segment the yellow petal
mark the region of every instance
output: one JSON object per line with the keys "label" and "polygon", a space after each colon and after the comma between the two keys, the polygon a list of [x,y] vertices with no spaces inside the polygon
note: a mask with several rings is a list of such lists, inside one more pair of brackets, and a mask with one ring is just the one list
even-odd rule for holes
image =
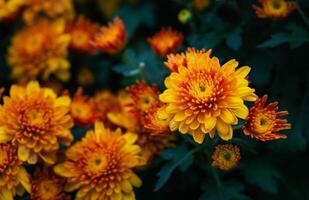
{"label": "yellow petal", "polygon": [[2,187],[4,188],[1,188],[0,195],[1,198],[0,199],[3,200],[14,200],[13,197],[12,191],[6,188],[7,187]]}
{"label": "yellow petal", "polygon": [[231,108],[230,110],[238,117],[242,119],[246,119],[248,115],[249,111],[247,107],[243,104],[244,105],[239,106],[241,107],[235,108]]}
{"label": "yellow petal", "polygon": [[186,117],[185,113],[181,111],[177,113],[176,114],[173,119],[174,120],[179,122],[184,120]]}
{"label": "yellow petal", "polygon": [[166,103],[170,102],[174,102],[176,100],[176,96],[170,92],[169,91],[168,89],[164,91],[159,97],[159,98],[162,102],[166,102]]}
{"label": "yellow petal", "polygon": [[54,172],[60,176],[66,177],[70,178],[68,177],[74,177],[75,175],[74,171],[72,171],[72,168],[75,166],[71,166],[70,168],[70,164],[67,162],[63,162],[65,163],[56,164],[58,165],[54,166]]}
{"label": "yellow petal", "polygon": [[217,119],[214,117],[208,117],[210,118],[206,118],[204,125],[204,127],[207,131],[208,133],[208,131],[213,129],[215,127]]}
{"label": "yellow petal", "polygon": [[125,139],[128,145],[129,144],[134,144],[138,138],[137,134],[131,133],[129,132],[123,135],[123,136]]}
{"label": "yellow petal", "polygon": [[225,101],[228,102],[228,108],[233,108],[238,107],[242,105],[243,105],[243,100],[239,97],[227,97]]}
{"label": "yellow petal", "polygon": [[228,74],[230,74],[234,72],[236,67],[238,66],[238,62],[234,59],[233,59],[229,61],[222,66],[222,70],[226,72]]}
{"label": "yellow petal", "polygon": [[233,130],[231,126],[232,125],[229,125],[225,123],[221,120],[217,120],[216,127],[217,130],[220,137],[221,138],[224,140],[228,140],[232,139],[233,134]]}
{"label": "yellow petal", "polygon": [[198,132],[194,132],[193,135],[193,137],[194,141],[200,144],[202,144],[204,140],[206,134]]}
{"label": "yellow petal", "polygon": [[255,90],[251,88],[247,87],[241,87],[237,89],[237,92],[240,97],[243,97],[248,96],[254,93]]}
{"label": "yellow petal", "polygon": [[181,122],[179,126],[179,131],[184,134],[188,132],[189,128],[189,124],[188,126],[185,122]]}
{"label": "yellow petal", "polygon": [[178,128],[180,123],[178,122],[174,122],[176,121],[171,120],[169,124],[169,127],[171,131],[176,131]]}
{"label": "yellow petal", "polygon": [[56,160],[56,152],[41,152],[39,155],[43,160],[45,163],[50,164],[50,165],[55,164]]}
{"label": "yellow petal", "polygon": [[137,175],[133,173],[131,177],[130,176],[129,180],[133,186],[138,188],[141,187],[142,183],[142,181]]}
{"label": "yellow petal", "polygon": [[29,175],[26,170],[22,167],[21,167],[17,175],[17,179],[19,180],[22,185],[26,190],[29,193],[31,193],[31,187]]}
{"label": "yellow petal", "polygon": [[127,193],[131,192],[133,189],[132,185],[131,184],[128,180],[124,180],[123,182],[122,180],[121,186],[122,190]]}
{"label": "yellow petal", "polygon": [[18,156],[19,160],[23,161],[27,161],[29,159],[30,155],[30,149],[23,145],[19,145],[18,148]]}
{"label": "yellow petal", "polygon": [[229,110],[227,109],[223,109],[221,112],[220,117],[225,123],[230,124],[237,124],[238,121],[236,116]]}
{"label": "yellow petal", "polygon": [[64,190],[67,192],[71,192],[79,188],[80,187],[80,183],[76,181],[74,182],[67,182],[65,186],[64,185]]}
{"label": "yellow petal", "polygon": [[40,86],[38,82],[36,81],[30,81],[27,85],[26,89],[29,94],[32,94],[38,92],[40,90]]}
{"label": "yellow petal", "polygon": [[122,200],[122,193],[121,192],[120,193],[116,193],[112,194],[111,198],[110,196],[111,200]]}
{"label": "yellow petal", "polygon": [[245,78],[249,73],[251,69],[249,66],[244,66],[240,68],[235,72],[235,75],[241,78]]}
{"label": "yellow petal", "polygon": [[57,98],[55,102],[55,106],[59,107],[57,106],[63,106],[67,107],[70,106],[71,102],[71,101],[70,97],[66,96],[62,96],[62,97]]}

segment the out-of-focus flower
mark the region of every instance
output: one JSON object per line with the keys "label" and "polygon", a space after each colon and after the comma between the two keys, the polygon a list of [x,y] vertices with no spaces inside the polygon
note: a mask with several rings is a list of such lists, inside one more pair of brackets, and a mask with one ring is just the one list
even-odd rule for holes
{"label": "out-of-focus flower", "polygon": [[277,111],[279,110],[278,106],[278,102],[274,102],[269,104],[265,106],[267,99],[267,95],[265,95],[260,99],[255,102],[255,105],[250,108],[250,111],[243,128],[244,134],[250,136],[259,140],[264,141],[286,138],[288,136],[278,133],[279,131],[284,130],[291,129],[291,124],[287,123],[287,119],[280,119],[279,117],[287,115],[289,111]]}
{"label": "out-of-focus flower", "polygon": [[89,68],[85,67],[81,68],[79,68],[77,72],[76,79],[77,82],[79,86],[85,87],[93,85],[94,81],[94,77],[93,73]]}
{"label": "out-of-focus flower", "polygon": [[40,85],[36,82],[29,82],[26,87],[19,86],[15,85],[11,86],[10,92],[10,96],[3,97],[4,104],[0,108],[0,128],[1,132],[0,139],[0,143],[11,142],[18,147],[18,158],[23,161],[33,164],[37,162],[38,156],[43,159],[46,163],[53,164],[56,159],[55,153],[59,148],[60,143],[68,145],[73,139],[70,129],[73,125],[70,115],[68,115],[70,102],[70,98],[66,96],[58,97],[56,95],[51,89],[45,88],[40,88]]}
{"label": "out-of-focus flower", "polygon": [[31,180],[32,191],[31,196],[31,200],[67,200],[71,199],[69,195],[65,193],[63,188],[65,184],[65,179],[56,175],[51,169],[48,168],[44,168],[39,170],[35,171],[33,178]]}
{"label": "out-of-focus flower", "polygon": [[215,150],[212,156],[213,162],[212,161],[212,166],[215,166],[221,169],[222,170],[229,170],[235,168],[238,164],[239,161],[241,157],[239,148],[235,145],[230,144],[226,144],[224,145],[217,145],[215,148]]}
{"label": "out-of-focus flower", "polygon": [[185,135],[187,133],[193,136],[194,140],[199,143],[202,143],[207,133],[213,138],[216,131],[223,140],[228,140],[232,138],[233,134],[232,125],[238,124],[238,118],[245,119],[248,114],[248,109],[243,101],[253,101],[257,99],[253,89],[248,86],[249,82],[246,77],[250,71],[250,67],[246,66],[235,70],[239,63],[233,59],[221,66],[217,57],[210,57],[210,52],[200,51],[193,49],[188,49],[184,55],[186,62],[177,67],[177,71],[172,73],[166,78],[165,83],[167,88],[160,96],[160,100],[168,105],[162,114],[171,119],[169,124],[172,131],[178,130]]}
{"label": "out-of-focus flower", "polygon": [[148,37],[148,41],[154,51],[158,56],[165,57],[166,55],[177,51],[182,43],[184,38],[182,33],[177,31],[173,30],[169,27],[170,28],[163,28],[153,36],[149,38]]}
{"label": "out-of-focus flower", "polygon": [[70,112],[73,119],[75,123],[76,124],[80,126],[88,126],[92,125],[98,120],[101,118],[102,114],[101,112],[98,112],[96,103],[93,99],[83,95],[83,91],[80,87],[75,94],[75,95],[70,106]]}
{"label": "out-of-focus flower", "polygon": [[45,20],[40,20],[35,24],[25,28],[20,31],[13,37],[11,46],[8,51],[8,62],[12,69],[11,77],[20,81],[25,81],[35,79],[39,77],[46,81],[52,73],[58,78],[65,81],[69,79],[70,75],[69,71],[70,63],[66,60],[68,46],[70,41],[70,35],[64,33],[65,26],[64,21],[60,20],[49,22]]}
{"label": "out-of-focus flower", "polygon": [[295,10],[296,6],[296,5],[295,1],[291,0],[259,0],[261,6],[253,5],[253,7],[255,10],[256,11],[256,15],[260,18],[264,18],[279,19],[284,18],[294,10]]}
{"label": "out-of-focus flower", "polygon": [[52,89],[56,95],[62,95],[64,92],[64,86],[62,82],[58,80],[54,79],[50,79],[46,81],[43,81],[41,84],[42,88],[43,87]]}
{"label": "out-of-focus flower", "polygon": [[22,7],[26,5],[26,0],[0,0],[0,21],[11,21],[11,19],[14,19],[19,13],[22,8]]}
{"label": "out-of-focus flower", "polygon": [[132,170],[132,168],[139,166],[141,161],[140,153],[142,149],[134,143],[137,139],[137,135],[131,133],[121,134],[120,129],[113,131],[106,129],[102,123],[98,122],[95,125],[95,130],[88,131],[84,138],[69,148],[66,153],[67,160],[63,163],[59,164],[54,167],[55,172],[59,175],[67,178],[67,183],[65,187],[66,191],[70,192],[79,189],[75,197],[79,199],[106,199],[110,200],[123,199],[135,199],[133,188],[141,186],[142,182]]}
{"label": "out-of-focus flower", "polygon": [[199,11],[200,11],[206,8],[210,5],[211,1],[212,0],[194,0],[193,4],[195,9]]}
{"label": "out-of-focus flower", "polygon": [[91,43],[96,48],[102,51],[107,53],[114,54],[120,52],[123,48],[125,44],[127,39],[127,35],[125,27],[123,21],[118,17],[115,18],[115,19],[106,26],[101,27],[99,32],[95,34],[94,39]]}
{"label": "out-of-focus flower", "polygon": [[71,38],[70,47],[74,50],[81,53],[90,54],[94,53],[96,49],[91,44],[91,42],[94,38],[94,36],[98,29],[99,28],[97,24],[95,24],[81,16],[76,21],[68,23],[66,27],[66,32],[70,34]]}
{"label": "out-of-focus flower", "polygon": [[23,162],[18,159],[17,152],[17,147],[9,143],[0,144],[0,175],[1,173],[0,180],[0,195],[1,199],[6,200],[13,200],[13,198],[16,194],[20,196],[24,194],[25,190],[30,193],[31,191],[30,177],[25,169],[22,165]]}
{"label": "out-of-focus flower", "polygon": [[183,23],[181,24],[186,24],[192,20],[192,14],[190,10],[186,9],[182,9],[178,14],[178,18],[179,22]]}
{"label": "out-of-focus flower", "polygon": [[27,7],[24,12],[23,15],[25,22],[29,24],[35,22],[38,17],[43,13],[47,17],[53,19],[57,19],[59,18],[67,20],[71,20],[73,19],[75,14],[74,12],[73,1],[71,0],[27,0]]}

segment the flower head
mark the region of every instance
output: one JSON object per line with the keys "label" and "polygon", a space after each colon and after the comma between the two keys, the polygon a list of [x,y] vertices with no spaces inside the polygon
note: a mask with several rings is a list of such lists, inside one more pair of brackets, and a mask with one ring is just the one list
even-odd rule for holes
{"label": "flower head", "polygon": [[286,130],[291,128],[291,124],[287,123],[287,119],[279,119],[279,117],[287,115],[289,113],[286,111],[278,111],[278,102],[274,102],[269,104],[265,106],[267,99],[267,95],[265,95],[260,99],[255,102],[255,105],[250,108],[250,111],[243,128],[245,134],[262,141],[272,140],[286,138],[288,136],[277,133],[282,130]]}
{"label": "flower head", "polygon": [[211,1],[212,0],[194,0],[194,5],[195,9],[199,10],[198,11],[202,10],[206,8],[210,5]]}
{"label": "flower head", "polygon": [[16,194],[21,195],[23,194],[25,190],[30,193],[31,191],[30,178],[24,167],[22,166],[23,162],[18,159],[16,146],[15,146],[10,143],[3,143],[5,144],[0,144],[0,175],[1,173],[0,180],[0,195],[1,199],[13,199],[13,198]]}
{"label": "flower head", "polygon": [[63,189],[65,183],[65,179],[54,174],[52,170],[48,168],[44,168],[36,171],[35,172],[31,182],[32,187],[31,200],[69,200],[70,196],[65,193]]}
{"label": "flower head", "polygon": [[253,5],[254,10],[255,8],[256,14],[259,18],[264,18],[279,19],[284,18],[293,11],[296,7],[296,5],[294,1],[292,0],[259,0],[261,7],[256,5]]}
{"label": "flower head", "polygon": [[212,157],[213,160],[212,165],[213,166],[219,167],[222,170],[228,170],[232,169],[236,167],[241,157],[240,156],[240,152],[239,148],[235,145],[230,144],[227,144],[223,145],[217,145],[213,154]]}
{"label": "flower head", "polygon": [[66,58],[67,54],[67,47],[70,40],[70,36],[64,33],[65,24],[62,20],[51,22],[44,20],[40,20],[35,24],[24,28],[13,37],[11,46],[8,52],[8,62],[12,69],[11,77],[20,81],[25,81],[40,78],[47,80],[51,74],[53,74],[62,80],[67,80],[69,77],[69,69],[70,65]]}
{"label": "flower head", "polygon": [[79,17],[75,22],[69,22],[66,28],[66,32],[70,34],[71,38],[70,47],[74,50],[78,52],[89,54],[94,53],[96,49],[92,46],[90,41],[92,41],[96,32],[97,32],[98,28],[98,26],[83,17]]}
{"label": "flower head", "polygon": [[163,28],[157,33],[153,36],[149,38],[148,37],[148,41],[154,51],[158,56],[165,57],[165,56],[178,50],[184,39],[183,34],[177,31],[173,30],[169,27],[170,28]]}
{"label": "flower head", "polygon": [[75,123],[80,126],[88,126],[93,125],[96,121],[100,119],[102,115],[102,113],[97,110],[97,105],[95,101],[93,99],[83,95],[83,91],[80,87],[76,92],[70,107],[70,111],[71,115],[74,120]]}
{"label": "flower head", "polygon": [[55,166],[54,170],[59,175],[67,178],[67,183],[64,189],[69,192],[78,189],[76,197],[80,199],[104,199],[108,200],[125,199],[135,199],[133,187],[138,187],[141,185],[141,181],[131,169],[140,165],[140,147],[134,144],[137,138],[137,136],[131,133],[121,134],[120,129],[113,131],[105,128],[101,122],[96,122],[94,131],[90,130],[82,140],[69,148],[66,153],[67,160],[64,162]]}
{"label": "flower head", "polygon": [[23,17],[26,23],[30,24],[35,22],[37,18],[39,18],[40,14],[44,13],[48,18],[53,19],[57,19],[59,18],[67,20],[71,20],[73,19],[75,14],[74,12],[73,1],[71,0],[27,0],[28,2],[27,7],[23,13]]}
{"label": "flower head", "polygon": [[13,19],[17,16],[18,16],[18,14],[22,8],[22,7],[26,5],[26,0],[0,0],[0,22],[8,20]]}
{"label": "flower head", "polygon": [[59,148],[59,143],[68,144],[73,140],[70,129],[73,125],[71,117],[68,114],[69,110],[70,100],[68,96],[57,97],[55,93],[50,89],[46,88],[41,88],[37,82],[29,82],[26,87],[19,86],[15,85],[11,86],[10,92],[10,96],[3,97],[4,104],[0,108],[0,143],[11,142],[18,147],[18,158],[23,161],[27,161],[32,164],[37,162],[38,156],[46,162],[51,164],[55,162],[55,153]]}
{"label": "flower head", "polygon": [[243,102],[246,100],[254,101],[256,97],[253,89],[248,86],[249,82],[246,78],[251,68],[247,66],[235,69],[238,65],[237,61],[233,59],[221,66],[217,57],[210,57],[210,52],[201,51],[197,51],[193,49],[189,49],[186,53],[181,56],[184,60],[180,65],[176,64],[175,71],[166,78],[165,83],[167,88],[160,96],[160,100],[168,105],[161,115],[171,119],[169,125],[172,131],[178,130],[184,134],[191,134],[196,142],[202,143],[207,133],[213,138],[216,131],[222,139],[227,140],[231,139],[233,134],[232,126],[238,123],[238,117],[244,119],[248,116],[248,109]]}
{"label": "flower head", "polygon": [[112,54],[117,53],[122,50],[126,42],[127,36],[126,30],[123,21],[118,17],[117,17],[107,26],[101,27],[100,31],[96,34],[95,33],[94,39],[92,43],[95,47],[103,52],[109,53]]}

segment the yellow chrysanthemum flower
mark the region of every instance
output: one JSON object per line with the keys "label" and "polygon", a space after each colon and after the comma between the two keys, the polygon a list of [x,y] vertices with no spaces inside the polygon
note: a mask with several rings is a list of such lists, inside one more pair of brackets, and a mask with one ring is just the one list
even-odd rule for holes
{"label": "yellow chrysanthemum flower", "polygon": [[16,33],[12,40],[12,44],[8,51],[8,62],[12,69],[11,77],[20,81],[32,80],[40,77],[46,81],[52,73],[58,78],[62,80],[68,80],[70,75],[68,69],[69,71],[70,64],[66,58],[67,54],[67,50],[70,40],[70,35],[64,33],[65,25],[64,21],[60,20],[51,22],[44,20],[40,20],[35,24],[27,27]]}
{"label": "yellow chrysanthemum flower", "polygon": [[213,162],[212,161],[212,166],[215,166],[221,169],[222,170],[229,170],[234,168],[237,166],[240,159],[240,152],[239,148],[235,145],[230,144],[227,144],[223,145],[217,145],[214,152],[212,156]]}
{"label": "yellow chrysanthemum flower", "polygon": [[67,183],[65,186],[65,190],[69,192],[71,191],[78,190],[75,198],[80,200],[93,199],[112,200],[125,199],[135,199],[133,188],[141,186],[141,181],[138,177],[132,170],[132,168],[139,166],[141,161],[140,153],[141,149],[139,146],[134,144],[137,139],[137,135],[131,133],[121,134],[120,128],[115,131],[107,130],[101,122],[96,122],[94,131],[90,130],[82,140],[69,148],[66,153],[67,160],[63,163],[59,164],[54,167],[55,172],[59,175],[67,178]]}
{"label": "yellow chrysanthemum flower", "polygon": [[8,20],[15,17],[23,6],[26,5],[26,0],[0,0],[0,21],[4,20]]}
{"label": "yellow chrysanthemum flower", "polygon": [[291,0],[259,0],[261,7],[254,5],[253,6],[256,12],[256,15],[260,18],[265,18],[280,19],[285,17],[293,11],[296,7],[295,1]]}
{"label": "yellow chrysanthemum flower", "polygon": [[0,200],[13,200],[14,195],[22,195],[26,191],[30,193],[31,191],[30,177],[25,169],[22,165],[23,162],[18,159],[17,152],[17,148],[10,143],[6,143],[4,144],[0,144]]}
{"label": "yellow chrysanthemum flower", "polygon": [[23,14],[23,19],[24,17],[25,22],[29,24],[35,22],[39,15],[43,13],[49,18],[52,19],[57,19],[59,18],[67,20],[71,20],[75,17],[75,13],[72,0],[27,0],[28,2],[27,8],[25,10]]}
{"label": "yellow chrysanthemum flower", "polygon": [[235,60],[230,60],[221,67],[220,63],[217,57],[210,57],[210,52],[200,51],[193,49],[188,49],[186,54],[179,55],[183,62],[174,62],[175,66],[175,71],[166,78],[165,83],[167,88],[160,96],[160,100],[168,105],[162,114],[162,118],[172,118],[169,124],[172,131],[178,130],[184,134],[191,134],[196,142],[202,143],[207,133],[213,138],[216,131],[222,139],[227,140],[231,139],[233,134],[232,126],[238,123],[237,117],[244,119],[248,116],[248,109],[243,101],[254,101],[256,97],[254,90],[248,86],[249,82],[246,78],[251,68],[247,66],[236,69],[239,63]]}
{"label": "yellow chrysanthemum flower", "polygon": [[18,147],[18,158],[23,161],[27,161],[32,164],[37,163],[38,156],[46,162],[51,164],[55,162],[56,157],[55,153],[59,148],[59,143],[68,144],[73,140],[70,129],[73,125],[70,115],[68,115],[70,102],[70,97],[64,96],[57,98],[56,94],[51,89],[45,88],[40,88],[40,85],[36,82],[31,82],[25,87],[15,85],[11,86],[10,92],[10,96],[3,97],[4,104],[0,108],[0,143],[11,142]]}
{"label": "yellow chrysanthemum flower", "polygon": [[52,170],[48,168],[44,168],[39,170],[35,171],[34,175],[31,180],[32,191],[31,194],[31,200],[69,200],[71,199],[69,195],[64,192],[65,179],[62,177],[57,176]]}
{"label": "yellow chrysanthemum flower", "polygon": [[279,110],[278,106],[278,102],[274,102],[267,105],[265,105],[268,97],[269,96],[265,95],[260,99],[255,102],[255,105],[250,108],[249,114],[243,127],[244,134],[250,136],[259,140],[264,141],[279,139],[284,139],[288,136],[279,133],[279,131],[291,129],[291,124],[287,123],[287,119],[282,119],[278,118],[288,114],[288,111],[277,111]]}

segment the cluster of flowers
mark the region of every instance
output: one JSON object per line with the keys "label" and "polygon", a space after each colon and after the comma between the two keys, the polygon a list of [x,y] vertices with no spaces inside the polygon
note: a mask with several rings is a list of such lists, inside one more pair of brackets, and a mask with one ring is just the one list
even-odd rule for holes
{"label": "cluster of flowers", "polygon": [[[207,134],[213,139],[216,134],[225,141],[233,138],[233,126],[239,124],[239,119],[245,120],[243,127],[243,133],[262,142],[287,137],[278,131],[292,128],[286,119],[278,118],[287,115],[288,111],[278,111],[278,102],[266,105],[267,95],[258,99],[254,89],[249,86],[248,75],[251,67],[245,66],[237,68],[238,62],[233,59],[222,65],[217,57],[211,55],[211,50],[197,50],[189,47],[185,53],[174,54],[180,47],[184,38],[183,34],[170,28],[164,28],[148,40],[155,53],[166,60],[165,65],[171,72],[164,81],[166,88],[162,94],[155,85],[150,85],[143,81],[138,81],[132,86],[120,91],[115,95],[108,90],[99,91],[93,96],[85,96],[80,88],[71,99],[67,91],[59,95],[52,89],[43,87],[36,81],[28,81],[33,79],[48,80],[51,74],[64,81],[70,78],[69,68],[70,64],[67,59],[68,48],[83,54],[92,54],[99,51],[111,54],[119,53],[125,46],[127,38],[125,26],[119,16],[106,26],[101,26],[82,17],[75,18],[72,2],[67,0],[0,0],[0,20],[11,21],[21,15],[26,23],[25,27],[14,35],[8,53],[8,63],[12,69],[11,77],[21,84],[12,85],[7,96],[2,97],[3,102],[0,107],[0,198],[6,200],[12,200],[15,195],[22,195],[26,191],[31,195],[31,199],[71,199],[65,192],[77,191],[75,199],[135,199],[133,188],[141,186],[142,182],[135,172],[144,168],[164,149],[175,145],[176,136],[175,131],[192,136],[195,142],[202,144]],[[217,145],[213,157],[212,165],[224,170],[235,168],[240,158],[240,151],[235,144]],[[294,3],[283,0],[261,0],[262,7],[255,6],[258,17],[278,19],[285,16],[295,8]],[[71,131],[74,125],[82,127],[92,127],[81,140],[72,144],[74,137]],[[38,168],[31,178],[24,166],[44,163],[44,168]],[[254,105],[249,109],[244,102],[253,101]],[[209,5],[203,1],[195,1],[195,5]],[[37,16],[42,12],[47,16],[43,18]]]}

